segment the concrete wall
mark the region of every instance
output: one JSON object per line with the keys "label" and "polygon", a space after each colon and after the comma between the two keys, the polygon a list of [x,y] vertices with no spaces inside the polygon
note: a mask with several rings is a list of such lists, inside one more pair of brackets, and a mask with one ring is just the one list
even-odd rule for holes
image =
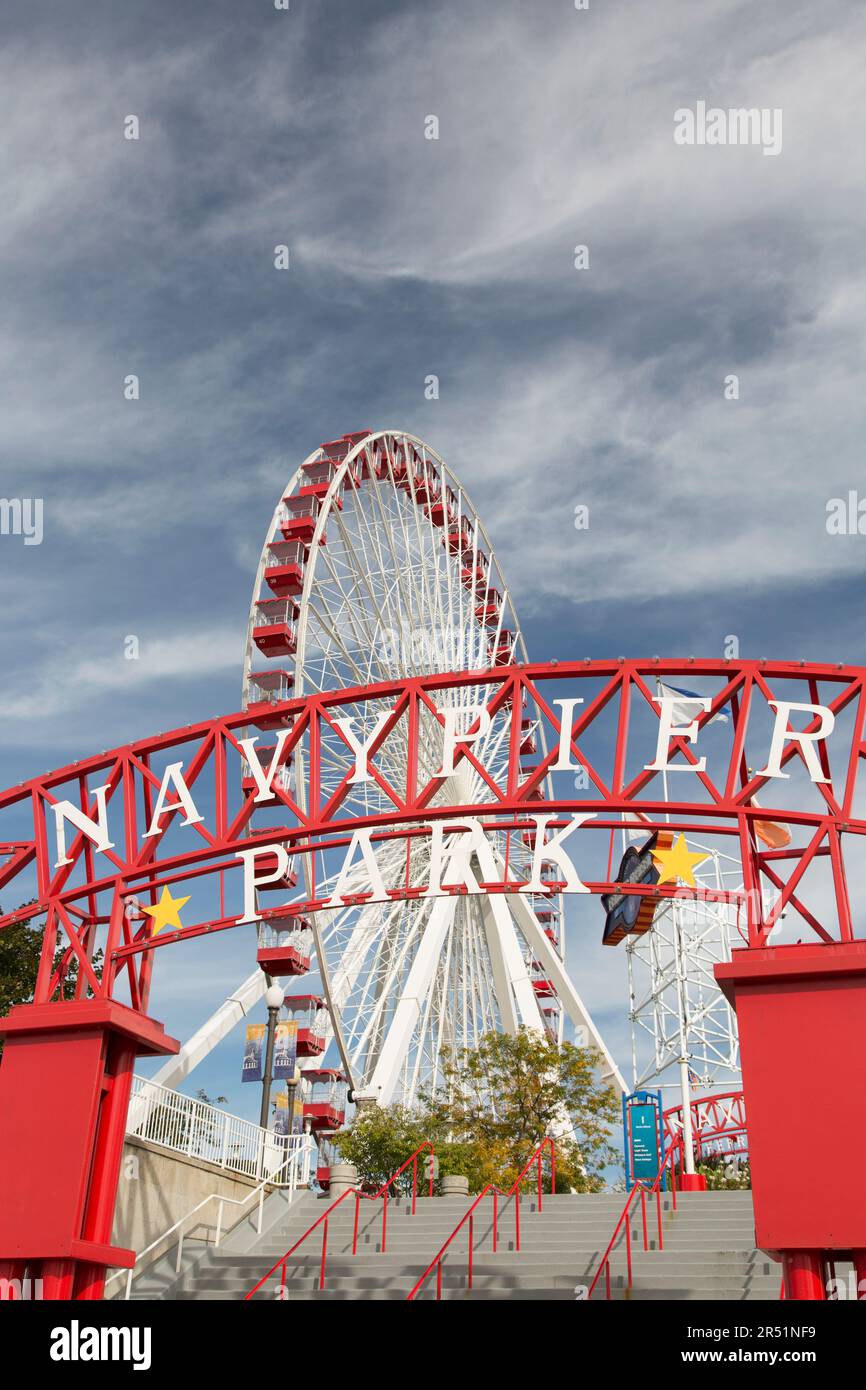
{"label": "concrete wall", "polygon": [[[113,1244],[140,1252],[201,1201],[213,1193],[241,1201],[257,1187],[256,1180],[222,1170],[217,1165],[163,1148],[147,1140],[130,1136],[125,1141],[113,1230]],[[219,1202],[214,1199],[184,1227],[184,1244],[201,1251],[203,1243],[214,1240]],[[223,1233],[231,1229],[242,1216],[257,1213],[258,1198],[251,1198],[242,1209],[225,1203],[223,1221]],[[141,1267],[145,1267],[176,1243],[176,1234],[155,1249]]]}

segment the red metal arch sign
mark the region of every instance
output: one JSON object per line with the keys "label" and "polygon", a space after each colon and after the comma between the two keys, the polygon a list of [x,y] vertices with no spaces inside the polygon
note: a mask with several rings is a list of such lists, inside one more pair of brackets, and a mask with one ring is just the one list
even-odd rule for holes
{"label": "red metal arch sign", "polygon": [[[814,941],[852,940],[845,846],[866,831],[866,806],[858,782],[864,746],[864,668],[747,661],[654,660],[539,664],[415,678],[261,706],[145,739],[44,775],[0,794],[0,891],[30,902],[0,918],[0,926],[45,914],[46,934],[34,1001],[55,998],[65,970],[78,961],[78,993],[110,1000],[121,973],[127,977],[132,1008],[145,1009],[153,947],[257,920],[254,891],[270,884],[289,891],[295,862],[307,864],[307,897],[290,903],[301,914],[363,901],[458,892],[612,892],[613,832],[625,828],[723,837],[743,863],[742,920],[744,943],[762,946],[786,909],[794,910]],[[421,835],[430,839],[430,878],[425,884],[383,880],[376,847],[397,838],[409,845]],[[149,909],[179,884],[192,904],[181,926],[169,931]],[[319,888],[324,857],[366,866],[366,883],[349,898],[342,873]],[[530,879],[510,874],[507,848],[513,835],[534,849]],[[219,906],[196,906],[189,884],[216,875]],[[712,893],[690,885],[687,871],[654,890],[658,895]],[[485,854],[485,839],[494,830],[506,846],[504,863]],[[766,847],[761,826],[784,826],[789,843]],[[537,732],[538,760],[525,765],[526,724]],[[804,891],[810,872],[825,870],[816,901]],[[91,961],[101,931],[105,965],[99,977]],[[261,749],[261,731],[275,734],[270,750]],[[618,885],[618,892],[647,893],[640,885]],[[54,964],[58,940],[64,948],[59,971]],[[335,772],[334,747],[344,755]]]}

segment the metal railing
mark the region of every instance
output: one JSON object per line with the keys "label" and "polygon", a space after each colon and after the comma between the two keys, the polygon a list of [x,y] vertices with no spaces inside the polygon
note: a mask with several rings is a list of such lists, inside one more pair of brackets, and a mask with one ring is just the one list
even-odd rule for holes
{"label": "metal railing", "polygon": [[437,1272],[436,1287],[436,1300],[441,1300],[442,1282],[442,1261],[453,1241],[464,1225],[468,1224],[467,1291],[472,1289],[473,1271],[475,1210],[487,1195],[492,1196],[493,1206],[492,1235],[492,1252],[496,1253],[498,1249],[498,1209],[499,1199],[513,1197],[515,1218],[515,1253],[520,1252],[520,1186],[534,1163],[536,1168],[538,1211],[543,1209],[543,1153],[549,1147],[550,1154],[550,1170],[551,1194],[555,1189],[555,1144],[552,1138],[546,1137],[532,1153],[510,1188],[505,1191],[492,1183],[486,1185],[478,1195],[417,1281],[407,1296],[407,1301],[413,1301],[435,1267]]}
{"label": "metal railing", "polygon": [[300,1148],[303,1136],[279,1136],[254,1123],[223,1111],[207,1103],[140,1077],[134,1077],[126,1133],[195,1159],[211,1163],[223,1170],[259,1180],[266,1179],[284,1167],[294,1150]]}
{"label": "metal railing", "polygon": [[[287,1264],[290,1257],[318,1227],[322,1226],[322,1240],[318,1285],[319,1291],[325,1287],[325,1273],[327,1260],[329,1219],[335,1210],[351,1195],[355,1198],[352,1247],[352,1256],[357,1254],[360,1200],[382,1200],[382,1232],[380,1253],[386,1253],[388,1190],[408,1167],[412,1166],[412,1215],[415,1216],[418,1182],[418,1165],[420,1155],[427,1150],[432,1157],[435,1153],[432,1142],[425,1140],[374,1194],[364,1193],[353,1187],[347,1188],[303,1234],[253,1287],[244,1297],[247,1302],[271,1277],[277,1270],[281,1271],[280,1290],[285,1297]],[[432,1198],[433,1184],[433,1163],[429,1169],[429,1194]]]}
{"label": "metal railing", "polygon": [[134,1275],[143,1272],[143,1261],[164,1242],[169,1241],[171,1236],[178,1232],[174,1274],[181,1273],[186,1224],[213,1202],[217,1202],[217,1219],[213,1244],[217,1249],[222,1239],[226,1206],[237,1207],[239,1217],[243,1208],[255,1198],[258,1202],[256,1232],[261,1236],[265,1191],[277,1188],[286,1191],[290,1203],[299,1189],[307,1188],[310,1181],[312,1155],[316,1147],[311,1135],[293,1136],[293,1147],[285,1151],[279,1169],[264,1179],[243,1198],[231,1198],[219,1193],[211,1193],[164,1231],[143,1250],[136,1252],[136,1263],[131,1269],[115,1271],[105,1282],[105,1287],[125,1274],[126,1280],[124,1299],[129,1301]]}
{"label": "metal railing", "polygon": [[296,950],[300,957],[309,960],[312,952],[313,938],[312,927],[281,927],[274,926],[270,921],[264,920],[260,922],[258,933],[258,947],[264,949],[286,948]]}
{"label": "metal railing", "polygon": [[660,1185],[668,1168],[670,1168],[672,1203],[675,1212],[677,1205],[677,1176],[675,1164],[676,1156],[680,1156],[682,1166],[682,1139],[673,1142],[667,1150],[654,1182],[651,1186],[637,1180],[633,1186],[588,1291],[587,1300],[591,1299],[602,1274],[605,1276],[605,1296],[608,1301],[611,1296],[611,1256],[622,1231],[626,1252],[627,1284],[631,1290],[633,1281],[632,1240],[631,1224],[633,1207],[639,1196],[641,1213],[643,1250],[649,1251],[649,1241],[647,1217],[647,1195],[655,1195],[658,1245],[661,1251],[664,1247]]}

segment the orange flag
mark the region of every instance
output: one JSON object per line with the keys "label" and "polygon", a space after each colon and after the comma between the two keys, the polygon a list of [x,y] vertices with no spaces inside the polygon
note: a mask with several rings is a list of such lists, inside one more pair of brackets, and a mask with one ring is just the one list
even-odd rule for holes
{"label": "orange flag", "polygon": [[[789,830],[784,826],[776,822],[771,821],[755,820],[754,825],[755,832],[759,840],[769,848],[774,849],[780,849],[791,843],[791,835]],[[755,807],[759,807],[757,796],[753,795],[750,803]]]}

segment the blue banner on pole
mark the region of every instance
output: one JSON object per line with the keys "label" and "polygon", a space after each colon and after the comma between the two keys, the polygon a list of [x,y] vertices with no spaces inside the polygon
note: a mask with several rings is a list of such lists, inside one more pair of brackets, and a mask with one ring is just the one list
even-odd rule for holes
{"label": "blue banner on pole", "polygon": [[263,1051],[266,1028],[265,1024],[249,1024],[246,1030],[246,1037],[242,1068],[242,1082],[261,1082],[263,1078]]}
{"label": "blue banner on pole", "polygon": [[297,1058],[298,1023],[294,1021],[284,1020],[276,1024],[273,1074],[275,1079],[292,1080],[295,1074]]}
{"label": "blue banner on pole", "polygon": [[278,1136],[287,1136],[290,1132],[290,1117],[288,1101],[288,1096],[284,1093],[279,1093],[275,1099],[274,1130],[274,1134]]}

